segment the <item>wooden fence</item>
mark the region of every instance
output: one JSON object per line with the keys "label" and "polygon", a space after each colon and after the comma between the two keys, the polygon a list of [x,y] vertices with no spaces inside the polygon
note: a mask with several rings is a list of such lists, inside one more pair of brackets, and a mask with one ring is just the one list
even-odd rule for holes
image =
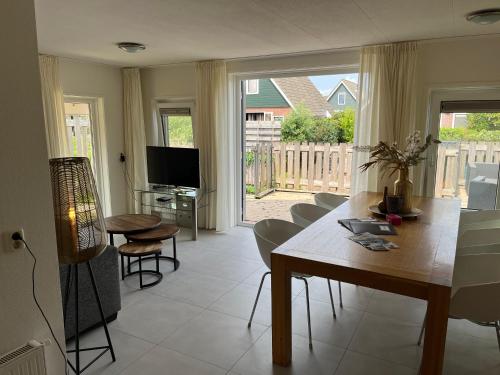
{"label": "wooden fence", "polygon": [[347,194],[350,188],[351,174],[352,144],[293,143],[286,143],[276,142],[260,144],[254,147],[247,148],[247,152],[254,156],[246,155],[253,159],[251,163],[247,163],[246,176],[246,183],[254,185],[257,196],[262,195],[273,189],[311,191],[327,191]]}
{"label": "wooden fence", "polygon": [[256,147],[256,145],[260,143],[275,142],[279,142],[281,139],[281,122],[275,121],[246,121],[245,130],[245,139],[246,147]]}
{"label": "wooden fence", "polygon": [[476,162],[500,163],[500,142],[444,142],[439,145],[436,168],[436,174],[435,195],[440,197],[443,196],[459,196],[461,187],[465,187],[465,179],[466,167],[468,163]]}

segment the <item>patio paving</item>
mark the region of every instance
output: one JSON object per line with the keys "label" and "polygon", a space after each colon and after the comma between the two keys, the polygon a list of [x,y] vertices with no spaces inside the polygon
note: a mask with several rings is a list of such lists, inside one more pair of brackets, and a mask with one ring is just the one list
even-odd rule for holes
{"label": "patio paving", "polygon": [[296,203],[310,203],[314,204],[314,194],[305,192],[298,192],[276,191],[257,200],[253,195],[246,195],[246,215],[245,222],[250,223],[255,223],[263,219],[274,218],[292,221],[292,218],[289,211],[289,208]]}

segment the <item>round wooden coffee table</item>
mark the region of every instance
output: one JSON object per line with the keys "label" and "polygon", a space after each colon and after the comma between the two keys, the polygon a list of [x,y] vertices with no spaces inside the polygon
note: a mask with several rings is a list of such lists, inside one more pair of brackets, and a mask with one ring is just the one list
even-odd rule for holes
{"label": "round wooden coffee table", "polygon": [[[138,232],[125,234],[126,239],[132,243],[137,242],[141,242],[162,241],[170,239],[174,240],[173,241],[173,257],[166,256],[164,255],[160,255],[160,258],[174,262],[174,271],[178,268],[180,263],[177,259],[176,248],[176,236],[180,231],[179,227],[174,224],[167,224],[163,223],[155,228],[145,231]],[[155,259],[152,255],[149,259]]]}
{"label": "round wooden coffee table", "polygon": [[[119,247],[119,253],[121,257],[121,269],[122,281],[127,277],[135,274],[139,274],[140,286],[141,289],[153,286],[157,284],[162,280],[163,276],[159,269],[159,260],[162,248],[162,243],[159,241],[151,241],[147,242],[131,242],[124,244]],[[156,261],[156,270],[143,270],[142,265],[142,261],[149,258],[144,258],[147,256],[153,257]],[[133,262],[138,262],[140,268],[136,271],[130,271],[130,260],[131,256],[139,259]],[[143,281],[143,274],[150,274],[157,277],[156,281],[144,284]],[[128,261],[128,266],[127,273],[125,273],[124,257],[127,257]]]}
{"label": "round wooden coffee table", "polygon": [[158,227],[161,223],[161,218],[155,215],[141,214],[125,214],[123,215],[118,215],[105,218],[106,229],[110,236],[110,245],[114,245],[114,241],[113,234],[127,234],[149,230]]}

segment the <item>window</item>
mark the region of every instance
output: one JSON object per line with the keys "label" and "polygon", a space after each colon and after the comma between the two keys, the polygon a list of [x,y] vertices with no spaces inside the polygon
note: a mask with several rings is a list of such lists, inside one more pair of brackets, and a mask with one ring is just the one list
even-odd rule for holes
{"label": "window", "polygon": [[264,121],[264,113],[262,112],[247,112],[246,115],[246,121]]}
{"label": "window", "polygon": [[181,147],[190,148],[194,147],[193,134],[193,128],[191,112],[191,108],[187,107],[187,108],[160,108],[162,131],[164,145],[171,147]]}
{"label": "window", "polygon": [[338,95],[338,105],[345,105],[346,96],[345,92],[340,92]]}
{"label": "window", "polygon": [[264,115],[264,121],[272,121],[273,115],[273,113],[271,112],[265,112]]}
{"label": "window", "polygon": [[284,121],[284,116],[274,116],[274,121],[280,122]]}
{"label": "window", "polygon": [[255,80],[247,80],[246,90],[246,94],[248,95],[252,95],[260,93],[259,92],[259,80],[257,79],[253,79]]}
{"label": "window", "polygon": [[453,116],[453,128],[465,128],[467,125],[467,114],[465,113],[454,113]]}
{"label": "window", "polygon": [[76,102],[64,102],[65,120],[69,147],[72,156],[78,156],[87,157],[90,159],[92,167],[95,170],[94,160],[93,155],[94,155],[92,134],[90,103]]}

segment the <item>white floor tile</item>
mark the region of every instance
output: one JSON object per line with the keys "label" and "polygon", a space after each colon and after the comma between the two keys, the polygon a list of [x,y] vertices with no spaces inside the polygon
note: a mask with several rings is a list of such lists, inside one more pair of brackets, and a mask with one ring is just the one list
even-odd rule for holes
{"label": "white floor tile", "polygon": [[244,375],[291,374],[301,375],[310,374],[319,375],[326,374],[331,375],[337,367],[345,350],[316,341],[313,342],[313,350],[309,350],[309,343],[307,339],[300,336],[294,335],[292,339],[292,362],[290,367],[282,367],[272,364],[272,336],[270,328],[236,364],[232,370],[239,374]]}
{"label": "white floor tile", "polygon": [[[148,351],[154,347],[154,344],[148,342],[129,335],[117,330],[110,328],[109,330],[116,357],[116,361],[112,362],[111,356],[109,352],[105,354],[92,365],[89,369],[84,372],[87,374],[92,374],[113,375],[118,374]],[[107,345],[105,334],[103,328],[97,328],[85,334],[80,337],[80,347],[82,348]],[[85,351],[81,353],[81,365],[84,366],[88,363],[100,353],[100,351]],[[67,347],[74,349],[74,341],[71,341]],[[74,365],[74,355],[68,356]]]}
{"label": "white floor tile", "polygon": [[417,325],[381,316],[365,313],[363,318],[349,346],[350,350],[386,360],[412,368],[417,369],[420,363],[422,349],[417,344],[420,327]]}
{"label": "white floor tile", "polygon": [[[331,304],[310,300],[312,339],[333,345],[346,349],[364,313],[353,309],[336,307],[337,319],[333,318]],[[293,332],[304,337],[308,337],[306,299],[302,297],[297,297],[294,301],[293,305],[292,316]]]}
{"label": "white floor tile", "polygon": [[[249,276],[243,280],[243,283],[248,285],[259,286],[264,273],[269,271],[269,267],[268,269],[267,266],[263,266]],[[304,282],[296,278],[292,278],[292,293],[294,296],[298,295],[302,293],[304,289]],[[262,287],[271,290],[271,278],[269,274],[265,279]],[[308,282],[312,283],[316,278],[312,277],[308,279]]]}
{"label": "white floor tile", "polygon": [[382,360],[358,353],[347,351],[342,359],[339,367],[335,373],[335,375],[409,375],[417,375],[417,370],[406,367]]}
{"label": "white floor tile", "polygon": [[217,367],[207,363],[165,348],[157,346],[143,356],[137,361],[123,372],[122,375],[183,375],[222,375],[226,374],[226,370]]}
{"label": "white floor tile", "polygon": [[111,323],[110,326],[132,335],[153,343],[159,343],[181,326],[189,320],[201,313],[202,309],[195,306],[153,295],[148,295],[146,298],[129,306],[118,314],[117,320]]}
{"label": "white floor tile", "polygon": [[268,328],[257,323],[253,324],[250,330],[247,327],[247,322],[242,319],[236,318],[220,313],[210,311],[206,311],[192,320],[167,338],[161,345],[168,348],[191,356],[229,370],[233,365],[251,346],[262,334]]}
{"label": "white floor tile", "polygon": [[[208,307],[209,310],[223,313],[243,319],[248,322],[250,317],[255,299],[258,291],[258,287],[244,284],[240,284]],[[263,288],[260,295],[254,317],[253,322],[269,326],[271,323],[271,293],[269,289],[265,289]]]}
{"label": "white floor tile", "polygon": [[426,301],[395,294],[381,291],[375,291],[365,311],[378,315],[386,316],[388,317],[421,325],[425,317],[427,305]]}
{"label": "white floor tile", "polygon": [[238,282],[205,275],[179,268],[175,273],[169,275],[163,279],[161,283],[150,289],[150,293],[160,295],[174,300],[183,302],[206,308],[226,293],[238,285]]}
{"label": "white floor tile", "polygon": [[[375,290],[347,283],[341,283],[343,303],[344,307],[353,308],[361,311],[365,311]],[[330,303],[330,298],[326,279],[322,278],[315,278],[310,284],[310,298],[326,303]],[[331,284],[334,301],[337,306],[340,302],[338,287],[338,282],[331,279]],[[305,292],[303,289],[300,296],[305,296]]]}

